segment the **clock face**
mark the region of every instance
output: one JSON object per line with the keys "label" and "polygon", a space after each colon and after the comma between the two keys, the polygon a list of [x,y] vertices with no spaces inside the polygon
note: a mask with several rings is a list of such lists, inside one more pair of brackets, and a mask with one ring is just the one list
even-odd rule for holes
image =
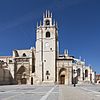
{"label": "clock face", "polygon": [[45,46],[48,47],[49,45],[48,41],[47,43],[46,41]]}

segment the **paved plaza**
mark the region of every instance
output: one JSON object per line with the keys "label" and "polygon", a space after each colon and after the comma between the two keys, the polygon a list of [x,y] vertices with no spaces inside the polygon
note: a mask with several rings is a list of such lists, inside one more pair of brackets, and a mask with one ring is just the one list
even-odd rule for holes
{"label": "paved plaza", "polygon": [[37,86],[31,85],[10,85],[6,86],[0,86],[0,100],[100,100],[100,85],[79,85],[75,87],[71,86],[61,85],[57,86],[59,85],[41,85]]}

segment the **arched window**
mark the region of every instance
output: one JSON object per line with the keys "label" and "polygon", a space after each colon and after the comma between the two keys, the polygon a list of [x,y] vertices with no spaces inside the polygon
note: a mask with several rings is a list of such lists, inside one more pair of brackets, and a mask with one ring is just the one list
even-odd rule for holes
{"label": "arched window", "polygon": [[48,70],[46,72],[47,81],[49,78],[50,74]]}
{"label": "arched window", "polygon": [[49,78],[49,76],[47,76],[47,81]]}
{"label": "arched window", "polygon": [[85,73],[85,77],[88,77],[88,70],[86,68]]}
{"label": "arched window", "polygon": [[26,57],[26,55],[27,54],[23,53],[23,57]]}
{"label": "arched window", "polygon": [[46,75],[50,75],[49,71],[46,71]]}
{"label": "arched window", "polygon": [[46,20],[45,23],[46,25],[50,25],[50,21],[48,20]]}
{"label": "arched window", "polygon": [[77,70],[77,76],[80,76],[80,73],[81,71],[79,67]]}
{"label": "arched window", "polygon": [[50,37],[50,32],[46,32],[46,37]]}

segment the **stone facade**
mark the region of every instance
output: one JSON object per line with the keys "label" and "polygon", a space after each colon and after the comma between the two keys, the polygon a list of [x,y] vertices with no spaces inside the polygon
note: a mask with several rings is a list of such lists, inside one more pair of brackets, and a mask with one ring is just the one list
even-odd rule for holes
{"label": "stone facade", "polygon": [[59,50],[58,33],[58,28],[57,24],[52,18],[52,13],[51,13],[48,11],[47,10],[45,15],[43,15],[43,22],[40,22],[40,25],[37,24],[36,35],[36,49],[34,48],[23,50],[13,50],[13,55],[9,57],[0,57],[0,84],[65,84],[69,85],[74,83],[76,84],[80,84],[85,82],[90,83],[94,83],[95,81],[95,74],[91,67],[86,65],[85,62],[80,59],[77,59],[72,56],[71,57],[65,49],[64,54],[59,54]]}

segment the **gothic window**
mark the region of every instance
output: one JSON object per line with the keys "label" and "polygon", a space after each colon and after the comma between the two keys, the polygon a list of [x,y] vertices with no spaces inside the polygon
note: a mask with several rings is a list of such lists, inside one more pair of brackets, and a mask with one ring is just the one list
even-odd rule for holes
{"label": "gothic window", "polygon": [[35,71],[35,65],[32,65],[32,73],[36,72]]}
{"label": "gothic window", "polygon": [[77,76],[80,76],[80,71],[81,71],[79,67],[77,70]]}
{"label": "gothic window", "polygon": [[50,75],[49,71],[46,71],[46,75]]}
{"label": "gothic window", "polygon": [[76,72],[74,68],[73,72],[75,75]]}
{"label": "gothic window", "polygon": [[45,23],[46,25],[50,25],[50,21],[48,20],[46,20]]}
{"label": "gothic window", "polygon": [[12,63],[12,60],[9,60],[9,63]]}
{"label": "gothic window", "polygon": [[46,32],[46,37],[50,37],[50,32]]}
{"label": "gothic window", "polygon": [[47,81],[49,78],[49,76],[47,76]]}
{"label": "gothic window", "polygon": [[27,54],[23,53],[23,57],[26,57],[26,55]]}
{"label": "gothic window", "polygon": [[88,77],[88,70],[86,68],[85,73],[85,77]]}
{"label": "gothic window", "polygon": [[52,50],[52,48],[49,49]]}
{"label": "gothic window", "polygon": [[83,81],[84,79],[84,72],[83,74]]}
{"label": "gothic window", "polygon": [[43,61],[46,62],[46,60]]}
{"label": "gothic window", "polygon": [[49,75],[50,75],[49,71],[46,71],[46,73],[47,81],[49,79]]}
{"label": "gothic window", "polygon": [[33,77],[31,77],[31,85],[33,85]]}

